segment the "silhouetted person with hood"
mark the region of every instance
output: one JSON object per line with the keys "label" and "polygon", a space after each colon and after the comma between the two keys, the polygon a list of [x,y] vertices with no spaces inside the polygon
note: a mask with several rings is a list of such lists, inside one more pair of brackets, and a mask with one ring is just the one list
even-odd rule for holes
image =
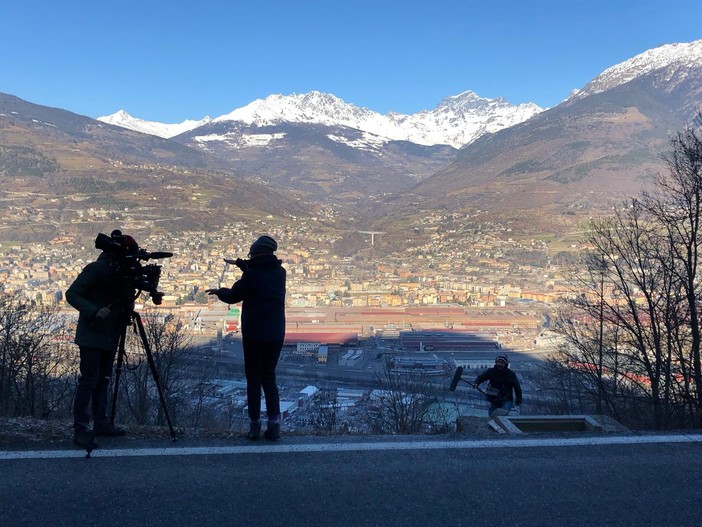
{"label": "silhouetted person with hood", "polygon": [[476,377],[473,384],[477,387],[485,381],[489,381],[489,387],[486,391],[488,400],[491,404],[488,412],[491,416],[498,410],[502,410],[505,415],[514,407],[518,411],[522,401],[522,392],[520,384],[516,374],[509,367],[509,363],[506,353],[496,357],[494,366],[488,369],[484,372]]}
{"label": "silhouetted person with hood", "polygon": [[280,439],[280,404],[275,371],[283,345],[285,332],[285,313],[286,271],[282,266],[282,262],[274,254],[278,247],[277,242],[270,236],[264,235],[256,239],[249,249],[249,260],[237,259],[235,263],[243,272],[241,278],[235,282],[231,288],[208,289],[207,293],[215,295],[222,301],[231,304],[242,302],[242,337],[250,426],[248,437],[253,440],[258,440],[261,432],[261,388],[265,396],[267,411],[267,428],[263,436],[270,440]]}

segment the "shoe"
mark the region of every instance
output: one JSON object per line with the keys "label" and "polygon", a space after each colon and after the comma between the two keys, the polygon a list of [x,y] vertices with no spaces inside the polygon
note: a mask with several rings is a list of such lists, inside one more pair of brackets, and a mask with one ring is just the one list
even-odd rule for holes
{"label": "shoe", "polygon": [[269,440],[275,441],[280,439],[280,423],[268,423],[266,431],[264,433],[264,437]]}
{"label": "shoe", "polygon": [[261,426],[261,421],[251,421],[248,436],[247,434],[248,439],[253,440],[257,440],[260,438]]}
{"label": "shoe", "polygon": [[93,432],[86,430],[75,430],[73,440],[74,444],[83,448],[90,449],[90,450],[99,448],[99,445],[95,441]]}
{"label": "shoe", "polygon": [[105,423],[97,424],[97,422],[94,426],[94,435],[98,436],[102,436],[117,437],[126,435],[126,430],[109,423]]}

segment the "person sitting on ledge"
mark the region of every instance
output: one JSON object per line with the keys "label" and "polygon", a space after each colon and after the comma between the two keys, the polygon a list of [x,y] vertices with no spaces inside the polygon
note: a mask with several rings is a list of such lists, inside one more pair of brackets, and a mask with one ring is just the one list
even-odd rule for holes
{"label": "person sitting on ledge", "polygon": [[477,388],[482,382],[489,381],[489,386],[486,392],[487,400],[491,403],[488,412],[489,416],[498,415],[507,415],[514,408],[515,413],[519,413],[522,402],[522,392],[520,384],[516,374],[509,367],[509,361],[506,354],[502,354],[495,358],[495,365],[476,377],[473,384]]}

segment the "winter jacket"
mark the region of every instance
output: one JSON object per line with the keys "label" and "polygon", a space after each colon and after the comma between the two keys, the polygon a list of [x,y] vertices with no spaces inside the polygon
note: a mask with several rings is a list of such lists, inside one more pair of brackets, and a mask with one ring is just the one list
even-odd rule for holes
{"label": "winter jacket", "polygon": [[[74,342],[80,346],[111,350],[117,349],[119,338],[124,328],[133,307],[133,300],[130,295],[130,291],[125,289],[116,276],[113,266],[113,255],[103,252],[97,260],[87,265],[81,272],[66,292],[66,300],[73,307],[79,311],[79,318]],[[111,314],[102,319],[97,319],[95,315],[99,309],[108,306]]]}
{"label": "winter jacket", "polygon": [[264,342],[283,342],[285,333],[285,314],[286,270],[282,266],[282,262],[273,254],[266,254],[253,257],[249,260],[241,277],[231,288],[220,288],[216,293],[219,299],[224,302],[232,304],[242,302],[242,337],[249,339]]}
{"label": "winter jacket", "polygon": [[486,381],[489,381],[490,386],[501,391],[499,396],[506,401],[513,401],[513,391],[516,398],[515,403],[518,407],[522,402],[522,392],[520,384],[516,374],[507,367],[500,369],[491,367],[476,378],[474,382],[476,386]]}

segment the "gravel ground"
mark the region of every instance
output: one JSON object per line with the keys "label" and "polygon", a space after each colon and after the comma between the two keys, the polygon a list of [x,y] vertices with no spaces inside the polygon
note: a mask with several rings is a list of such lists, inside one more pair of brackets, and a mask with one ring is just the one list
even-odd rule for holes
{"label": "gravel ground", "polygon": [[[0,449],[32,448],[55,445],[70,444],[73,436],[72,421],[52,419],[45,420],[34,418],[0,418]],[[133,441],[171,439],[170,430],[166,427],[129,426],[126,440]],[[241,436],[243,433],[220,430],[192,430],[176,429],[176,436],[197,439],[209,439],[214,440],[229,439]]]}
{"label": "gravel ground", "polygon": [[[63,447],[72,444],[72,421],[67,419],[5,418],[0,418],[0,449],[6,450],[27,449],[50,449],[54,447]],[[135,446],[146,443],[162,443],[163,440],[170,441],[171,437],[168,427],[142,426],[128,426],[126,438],[100,438],[103,442],[109,444],[118,442],[122,446]],[[501,436],[488,424],[489,419],[485,417],[466,416],[458,419],[457,432],[447,434],[426,436],[435,439],[442,439],[474,437],[481,439]],[[237,431],[176,428],[176,435],[179,441],[216,444],[244,439],[245,430]],[[336,441],[343,439],[337,434],[317,434],[305,432],[286,432],[283,426],[283,435],[298,442],[305,437],[316,442],[321,440]],[[593,416],[603,427],[603,433],[626,433],[627,429],[607,416]],[[353,435],[353,440],[370,439],[370,436]],[[396,440],[398,436],[384,435],[379,437]],[[351,440],[349,436],[345,434],[345,440]]]}

